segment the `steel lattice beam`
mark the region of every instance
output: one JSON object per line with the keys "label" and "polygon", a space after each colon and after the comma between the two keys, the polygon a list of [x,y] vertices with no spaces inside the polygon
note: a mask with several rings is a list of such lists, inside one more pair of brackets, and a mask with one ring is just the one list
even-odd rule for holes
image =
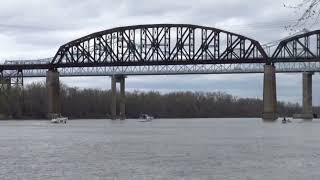
{"label": "steel lattice beam", "polygon": [[292,37],[285,40],[281,41],[276,49],[273,54],[271,60],[273,63],[282,62],[319,62],[320,60],[320,30],[315,30],[317,31],[313,31],[298,35]]}
{"label": "steel lattice beam", "polygon": [[121,27],[95,33],[89,35],[73,41],[61,46],[51,62],[54,67],[75,67],[116,66],[177,65],[210,64],[256,63],[266,63],[267,56],[259,42],[241,35],[236,34],[218,29],[207,27],[193,25],[177,24],[157,24],[153,25],[144,25]]}

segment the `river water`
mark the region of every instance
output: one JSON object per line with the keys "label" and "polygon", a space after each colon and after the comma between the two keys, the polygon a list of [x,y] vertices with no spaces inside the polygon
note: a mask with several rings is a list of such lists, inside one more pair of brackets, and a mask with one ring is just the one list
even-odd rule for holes
{"label": "river water", "polygon": [[320,179],[320,121],[306,122],[297,120],[290,124],[272,123],[264,123],[259,119],[157,119],[151,122],[142,123],[137,120],[114,121],[108,120],[72,120],[66,124],[51,124],[46,121],[0,121],[0,180],[98,180],[102,179],[121,180],[216,180],[299,180],[303,179],[314,180]]}

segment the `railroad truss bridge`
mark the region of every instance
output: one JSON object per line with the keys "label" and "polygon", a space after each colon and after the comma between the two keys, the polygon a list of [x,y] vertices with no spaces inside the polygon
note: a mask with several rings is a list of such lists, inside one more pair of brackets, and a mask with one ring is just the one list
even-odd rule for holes
{"label": "railroad truss bridge", "polygon": [[[258,41],[245,36],[215,28],[186,24],[151,24],[119,27],[94,33],[67,43],[61,46],[52,58],[33,60],[9,60],[0,65],[0,82],[2,89],[9,89],[12,85],[23,86],[23,78],[46,77],[48,96],[48,115],[60,113],[59,77],[82,76],[111,76],[112,97],[110,113],[113,119],[120,118],[125,119],[125,78],[131,75],[165,75],[188,74],[220,74],[243,73],[264,73],[263,104],[263,111],[262,118],[267,121],[273,121],[277,119],[276,106],[277,102],[276,91],[276,73],[303,73],[303,111],[300,117],[311,120],[313,116],[312,107],[312,73],[320,71],[320,30],[300,34],[281,41],[275,49],[272,54],[268,54]],[[120,111],[118,116],[116,109],[116,82],[120,82]]]}

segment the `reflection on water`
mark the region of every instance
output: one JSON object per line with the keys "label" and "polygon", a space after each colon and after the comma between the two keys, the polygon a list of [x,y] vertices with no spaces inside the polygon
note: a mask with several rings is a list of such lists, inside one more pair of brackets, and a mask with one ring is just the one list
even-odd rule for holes
{"label": "reflection on water", "polygon": [[307,122],[295,121],[289,124],[273,123],[264,123],[259,119],[174,119],[168,120],[157,119],[151,122],[142,123],[137,120],[116,121],[106,120],[82,120],[70,121],[66,124],[51,124],[46,121],[0,121],[0,179],[9,180],[31,179],[48,180],[72,180],[76,179],[91,180],[99,179],[136,180],[150,179],[187,180],[210,180],[214,179],[243,180],[251,179],[268,180],[291,179],[295,180],[320,178],[320,121]]}

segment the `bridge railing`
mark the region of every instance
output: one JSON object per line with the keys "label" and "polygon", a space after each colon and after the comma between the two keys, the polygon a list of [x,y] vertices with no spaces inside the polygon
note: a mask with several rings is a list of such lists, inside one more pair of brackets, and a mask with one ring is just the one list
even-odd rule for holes
{"label": "bridge railing", "polygon": [[[84,67],[66,68],[62,68],[58,69],[61,77],[86,76],[101,76],[124,75],[165,75],[188,74],[230,74],[253,73],[264,73],[264,63],[248,63],[246,64],[218,64],[206,65],[208,64],[200,65],[179,65],[147,66],[124,66],[102,67]],[[320,62],[296,62],[294,63],[280,62],[275,64],[277,73],[287,73],[310,72],[320,72]],[[47,70],[43,69],[27,69],[23,71],[23,77],[45,77]],[[3,71],[3,77],[17,77],[17,71],[12,70],[10,71]]]}

